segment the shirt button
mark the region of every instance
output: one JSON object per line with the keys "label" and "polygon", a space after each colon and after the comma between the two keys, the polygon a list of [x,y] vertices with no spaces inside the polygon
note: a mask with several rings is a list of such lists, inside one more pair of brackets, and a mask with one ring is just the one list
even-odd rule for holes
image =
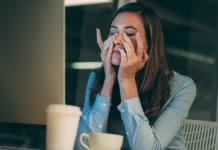
{"label": "shirt button", "polygon": [[105,102],[104,104],[103,102],[103,106],[106,106]]}
{"label": "shirt button", "polygon": [[128,134],[130,133],[126,132],[127,135],[130,135]]}
{"label": "shirt button", "polygon": [[124,112],[124,109],[120,110],[123,112]]}
{"label": "shirt button", "polygon": [[100,126],[99,124],[99,128],[102,128],[101,124]]}

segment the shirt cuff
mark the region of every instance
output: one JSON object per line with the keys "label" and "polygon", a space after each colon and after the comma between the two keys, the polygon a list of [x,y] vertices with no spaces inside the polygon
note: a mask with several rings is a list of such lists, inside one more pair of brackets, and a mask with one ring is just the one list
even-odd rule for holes
{"label": "shirt cuff", "polygon": [[109,113],[110,108],[111,104],[111,100],[112,96],[107,96],[109,97],[102,96],[98,94],[97,93],[96,100],[94,103],[94,104],[92,108],[96,111],[102,113]]}
{"label": "shirt cuff", "polygon": [[129,114],[133,115],[137,114],[144,115],[144,111],[143,111],[139,97],[136,97],[132,98],[128,100],[121,102],[117,107],[120,112],[128,111]]}

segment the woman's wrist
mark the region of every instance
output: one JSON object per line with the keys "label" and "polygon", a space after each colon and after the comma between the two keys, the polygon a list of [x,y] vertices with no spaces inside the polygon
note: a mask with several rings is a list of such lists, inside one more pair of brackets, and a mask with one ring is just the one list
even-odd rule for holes
{"label": "woman's wrist", "polygon": [[129,80],[127,81],[118,81],[119,83],[120,90],[121,100],[122,102],[129,99],[136,97],[138,97],[138,92],[137,85],[135,81],[136,80]]}
{"label": "woman's wrist", "polygon": [[103,86],[99,94],[102,96],[106,96],[104,97],[108,96],[112,96],[113,89],[115,81],[116,80],[111,80],[105,79],[103,85]]}

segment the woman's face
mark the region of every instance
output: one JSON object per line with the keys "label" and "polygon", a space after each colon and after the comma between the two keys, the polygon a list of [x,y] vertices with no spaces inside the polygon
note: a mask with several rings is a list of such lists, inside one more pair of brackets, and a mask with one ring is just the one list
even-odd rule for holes
{"label": "woman's face", "polygon": [[147,50],[148,47],[146,35],[143,23],[141,20],[140,16],[138,14],[130,12],[125,12],[117,15],[113,21],[112,21],[110,29],[110,35],[108,36],[111,36],[116,33],[118,33],[115,39],[114,40],[114,46],[112,56],[112,64],[115,65],[120,65],[121,60],[121,56],[119,52],[119,48],[126,50],[122,44],[123,37],[123,33],[126,33],[130,39],[134,47],[135,51],[137,50],[137,46],[136,33],[139,32],[142,42],[143,42],[144,50]]}

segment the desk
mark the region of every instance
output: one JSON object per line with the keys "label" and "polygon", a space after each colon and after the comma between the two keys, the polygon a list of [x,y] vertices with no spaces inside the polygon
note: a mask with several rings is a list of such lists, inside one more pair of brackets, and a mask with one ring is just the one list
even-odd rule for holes
{"label": "desk", "polygon": [[34,149],[24,148],[12,147],[0,146],[0,150],[40,150],[38,149]]}
{"label": "desk", "polygon": [[[41,150],[39,149],[34,149],[24,148],[12,147],[0,146],[0,150]],[[76,150],[78,149],[73,149]]]}

